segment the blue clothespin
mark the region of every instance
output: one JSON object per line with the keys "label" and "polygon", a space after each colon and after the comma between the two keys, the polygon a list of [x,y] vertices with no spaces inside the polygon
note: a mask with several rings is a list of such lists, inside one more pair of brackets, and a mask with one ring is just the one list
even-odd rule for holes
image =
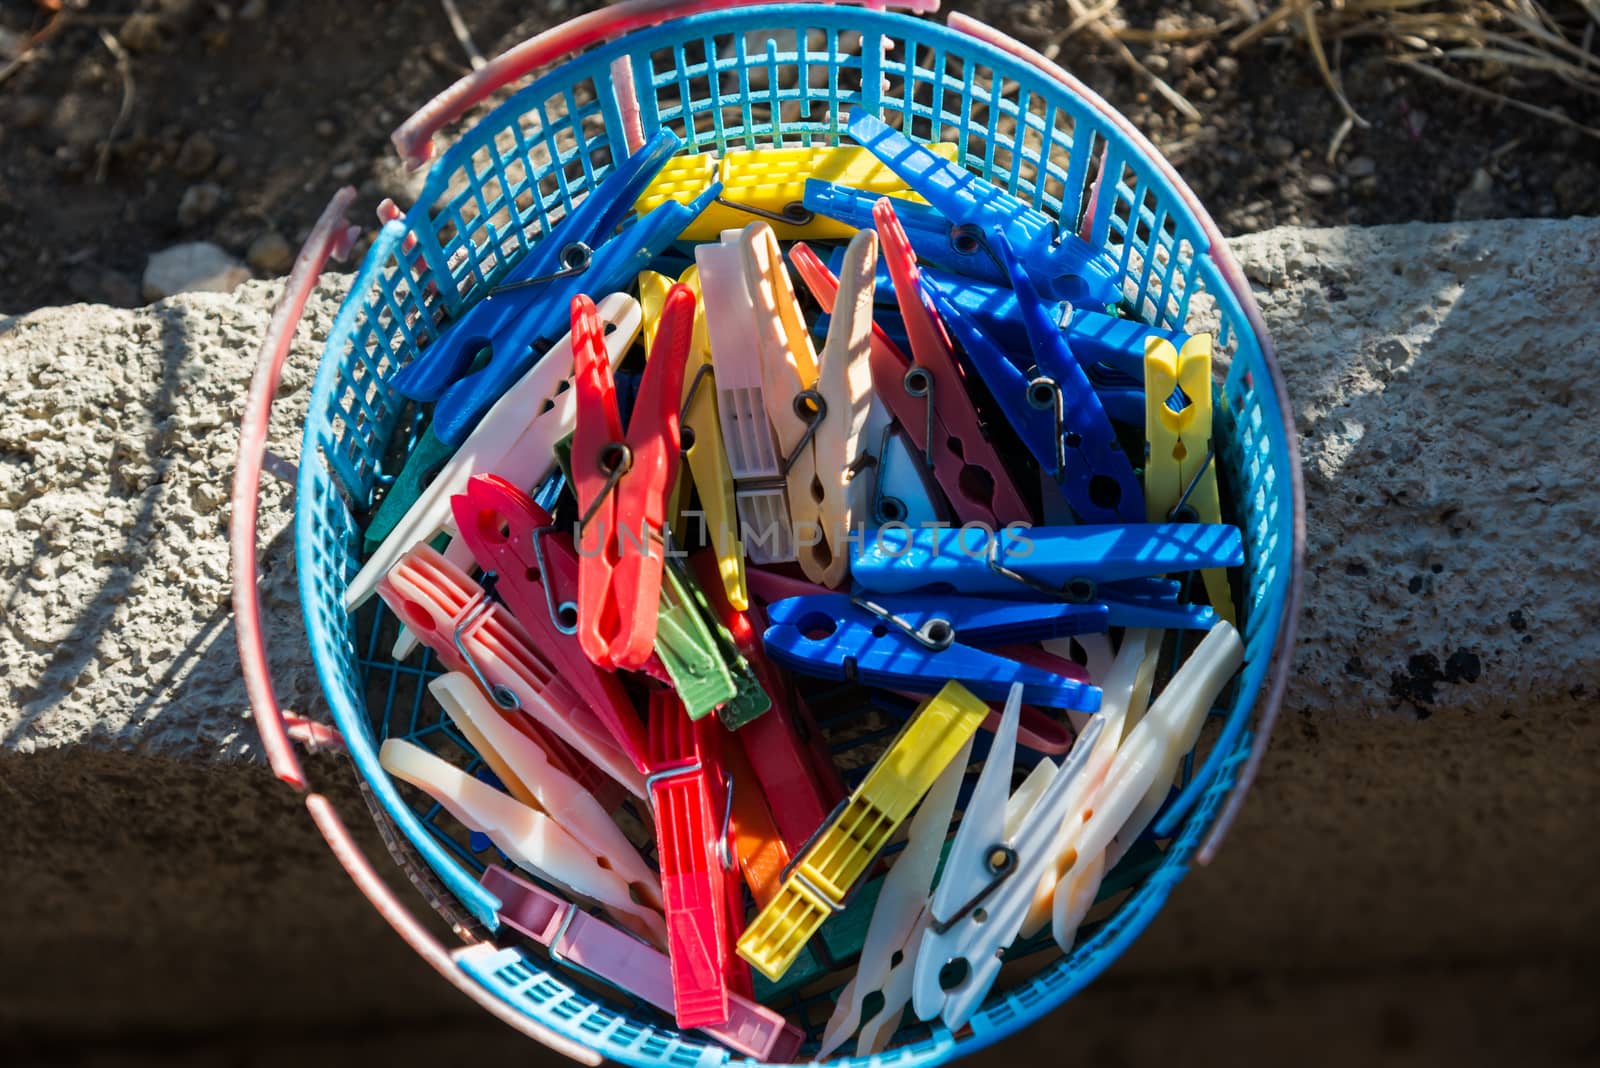
{"label": "blue clothespin", "polygon": [[967,595],[1019,596],[1019,585],[1037,594],[1082,603],[1095,602],[1103,591],[1128,602],[1155,602],[1178,595],[1176,582],[1151,579],[1171,573],[1244,564],[1244,551],[1239,528],[1225,524],[1129,524],[1117,525],[1022,528],[1015,526],[993,533],[976,528],[909,529],[884,526],[854,548],[850,574],[862,589],[884,594],[945,590]]}
{"label": "blue clothespin", "polygon": [[1084,370],[1072,352],[1052,311],[1052,303],[1040,292],[1006,234],[998,228],[991,233],[992,243],[1008,272],[1039,373],[1030,380],[1023,402],[1036,409],[1047,408],[1054,420],[1058,463],[1051,468],[1079,519],[1085,522],[1137,522],[1146,516],[1143,489]]}
{"label": "blue clothespin", "polygon": [[879,158],[951,223],[985,242],[996,227],[1004,231],[1041,284],[1053,297],[1100,309],[1120,302],[1122,292],[1116,264],[1109,256],[1071,233],[1061,234],[1055,222],[1047,215],[955,163],[943,159],[858,107],[851,114],[847,129],[851,136]]}
{"label": "blue clothespin", "polygon": [[[919,260],[969,278],[981,280],[993,285],[1005,285],[1007,280],[1000,263],[984,245],[982,237],[970,228],[954,224],[935,208],[902,198],[895,198],[895,210]],[[838,220],[860,229],[875,229],[872,211],[881,194],[865,192],[820,179],[807,179],[803,202],[806,210]],[[881,261],[878,270],[886,275],[886,268]]]}
{"label": "blue clothespin", "polygon": [[[577,204],[544,241],[540,241],[503,279],[496,290],[573,271],[579,260],[587,264],[595,247],[606,241],[631,208],[636,195],[683,145],[680,138],[669,130],[662,130],[644,147],[621,162],[596,191]],[[527,310],[527,302],[505,298],[492,292],[474,306],[396,375],[393,384],[402,395],[418,401],[434,401],[466,372],[474,356]]]}
{"label": "blue clothespin", "polygon": [[1107,608],[1109,625],[1113,626],[1161,629],[1210,631],[1219,618],[1211,606],[1180,602],[1181,583],[1150,580],[1135,580],[1129,582],[1101,585],[1096,593],[1096,600]]}
{"label": "blue clothespin", "polygon": [[1100,708],[1099,688],[975,647],[1104,631],[1109,614],[1103,605],[948,596],[853,597],[844,593],[793,597],[767,606],[769,626],[763,638],[769,655],[798,673],[827,678],[853,678],[865,684],[903,692],[934,693],[954,679],[985,700],[1002,700],[1014,682],[1024,685],[1024,702],[1092,713]]}

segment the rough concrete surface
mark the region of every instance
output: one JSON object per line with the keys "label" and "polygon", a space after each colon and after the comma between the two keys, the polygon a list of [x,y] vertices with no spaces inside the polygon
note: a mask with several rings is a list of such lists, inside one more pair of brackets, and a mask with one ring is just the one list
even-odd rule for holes
{"label": "rough concrete surface", "polygon": [[[1288,704],[1256,788],[1215,865],[1191,875],[1140,942],[1076,1002],[973,1064],[1085,1054],[1095,1064],[1225,1063],[1370,1064],[1575,1064],[1599,1058],[1600,898],[1595,895],[1594,811],[1600,802],[1600,662],[1593,552],[1599,507],[1584,420],[1600,409],[1600,219],[1266,232],[1236,242],[1284,361],[1304,451],[1310,516],[1306,612]],[[251,283],[232,295],[186,295],[134,312],[75,306],[0,322],[0,659],[7,665],[0,695],[0,926],[0,1064],[435,1063],[488,1055],[556,1063],[460,998],[406,952],[338,870],[295,801],[259,764],[237,671],[227,605],[225,499],[243,387],[276,287]],[[262,496],[263,588],[281,698],[294,709],[318,711],[295,603],[288,486],[268,479]],[[276,410],[273,450],[291,459],[318,349],[347,278],[327,278],[303,329]],[[310,768],[359,826],[362,811],[343,761],[319,757]]]}

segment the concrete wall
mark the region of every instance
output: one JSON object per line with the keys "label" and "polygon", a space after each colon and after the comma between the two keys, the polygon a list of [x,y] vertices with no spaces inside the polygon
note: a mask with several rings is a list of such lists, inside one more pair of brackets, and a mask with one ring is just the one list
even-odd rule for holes
{"label": "concrete wall", "polygon": [[[1305,455],[1310,517],[1306,616],[1286,709],[1256,789],[1215,865],[1192,875],[1136,947],[1063,1011],[973,1063],[1088,1057],[1094,1063],[1561,1064],[1599,1057],[1600,909],[1593,838],[1600,793],[1600,639],[1596,638],[1592,413],[1600,409],[1600,221],[1577,220],[1262,233],[1237,242],[1285,364]],[[231,296],[187,295],[135,312],[74,306],[0,322],[0,764],[0,1064],[455,1063],[486,1055],[542,1064],[553,1059],[471,1007],[410,955],[345,880],[293,796],[260,765],[237,671],[226,581],[226,492],[244,383],[276,289],[251,283]],[[288,486],[270,480],[263,491],[264,594],[283,703],[315,714],[319,705],[295,603]],[[285,377],[272,447],[291,458],[317,352],[346,279],[327,279]],[[309,771],[360,825],[361,802],[342,759],[317,757]]]}

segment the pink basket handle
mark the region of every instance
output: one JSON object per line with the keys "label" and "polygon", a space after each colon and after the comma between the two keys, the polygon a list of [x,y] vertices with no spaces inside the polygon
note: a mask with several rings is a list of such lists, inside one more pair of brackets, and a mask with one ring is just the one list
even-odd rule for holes
{"label": "pink basket handle", "polygon": [[[271,766],[276,776],[303,793],[309,789],[292,741],[299,741],[311,748],[339,746],[339,736],[332,728],[283,712],[272,686],[264,641],[258,590],[257,542],[258,496],[272,403],[294,335],[316,281],[330,256],[347,257],[360,231],[345,219],[357,191],[346,186],[333,197],[302,248],[272,316],[247,395],[232,493],[233,514],[230,539],[234,610],[240,657],[248,698]],[[313,822],[360,891],[399,935],[440,975],[493,1015],[554,1051],[585,1065],[599,1066],[600,1055],[512,1008],[461,971],[446,948],[389,889],[364,855],[330,802],[318,793],[306,793],[305,803]]]}
{"label": "pink basket handle", "polygon": [[[392,141],[400,157],[414,170],[434,158],[433,135],[498,90],[559,59],[637,29],[712,10],[724,10],[773,2],[769,0],[625,0],[576,16],[505,51],[480,68],[465,75],[419,109],[393,132]],[[923,15],[938,10],[939,0],[859,0],[866,6],[879,10],[892,6]],[[626,124],[637,115],[637,99],[618,100]]]}

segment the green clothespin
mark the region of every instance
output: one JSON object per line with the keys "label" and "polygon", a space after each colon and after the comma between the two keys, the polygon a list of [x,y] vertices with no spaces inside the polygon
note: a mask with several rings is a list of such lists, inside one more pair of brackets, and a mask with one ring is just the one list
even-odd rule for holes
{"label": "green clothespin", "polygon": [[668,568],[675,571],[690,593],[719,650],[720,658],[727,668],[736,688],[735,696],[717,710],[721,721],[728,730],[736,730],[768,711],[773,705],[750,663],[739,650],[732,635],[717,616],[708,596],[683,566],[678,561],[668,560]]}
{"label": "green clothespin", "polygon": [[706,623],[706,617],[695,600],[693,584],[674,561],[668,560],[664,569],[655,647],[691,720],[698,720],[738,696],[739,690]]}
{"label": "green clothespin", "polygon": [[457,450],[438,439],[430,425],[418,438],[402,468],[372,516],[364,532],[364,548],[369,555],[391,534],[436,474]]}

